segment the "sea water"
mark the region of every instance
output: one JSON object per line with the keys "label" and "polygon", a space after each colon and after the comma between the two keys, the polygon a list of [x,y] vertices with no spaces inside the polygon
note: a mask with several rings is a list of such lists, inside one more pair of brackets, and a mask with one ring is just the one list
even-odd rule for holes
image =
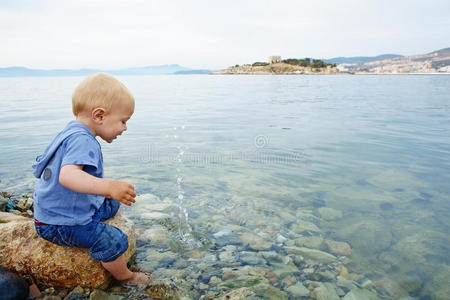
{"label": "sea water", "polygon": [[[136,108],[125,133],[111,144],[101,141],[106,177],[128,181],[134,185],[138,195],[136,204],[124,210],[124,214],[133,219],[141,235],[138,240],[137,266],[161,278],[173,278],[180,287],[188,286],[193,299],[208,292],[219,294],[226,289],[224,274],[230,267],[238,270],[246,265],[277,275],[273,286],[290,296],[289,287],[297,283],[330,282],[347,294],[346,288],[336,286],[336,277],[311,276],[302,271],[310,265],[321,275],[328,266],[309,264],[298,255],[288,255],[286,248],[307,247],[327,252],[326,240],[345,242],[353,249],[347,260],[336,254],[338,263],[346,265],[351,280],[380,296],[396,299],[408,296],[416,300],[445,295],[450,274],[450,142],[450,76],[237,76],[187,75],[183,76],[120,76],[135,96]],[[42,153],[49,142],[71,119],[71,94],[82,77],[58,77],[54,78],[0,78],[0,192],[32,193],[34,179],[31,166],[36,156]],[[212,271],[222,282],[209,284]],[[284,271],[285,266],[294,266],[298,270]],[[281,261],[273,260],[268,253],[278,256]]]}

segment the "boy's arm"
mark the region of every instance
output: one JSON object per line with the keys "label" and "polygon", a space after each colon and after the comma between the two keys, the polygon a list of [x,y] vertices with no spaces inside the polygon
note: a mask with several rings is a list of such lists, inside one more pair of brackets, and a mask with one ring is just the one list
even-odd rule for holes
{"label": "boy's arm", "polygon": [[59,179],[59,183],[66,188],[76,192],[88,194],[101,195],[110,198],[112,198],[128,206],[135,202],[135,193],[132,185],[123,181],[118,181],[96,177],[83,171],[83,165],[65,165],[60,169]]}

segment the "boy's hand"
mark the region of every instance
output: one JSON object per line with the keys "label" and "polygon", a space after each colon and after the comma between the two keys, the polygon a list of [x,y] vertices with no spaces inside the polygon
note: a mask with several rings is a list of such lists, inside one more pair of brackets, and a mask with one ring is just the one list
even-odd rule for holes
{"label": "boy's hand", "polygon": [[60,171],[59,180],[61,185],[73,191],[81,193],[98,195],[102,195],[106,197],[112,198],[128,206],[135,202],[136,194],[132,185],[123,181],[117,181],[93,176],[83,171],[83,165],[63,165]]}
{"label": "boy's hand", "polygon": [[126,182],[122,181],[111,181],[109,190],[110,192],[110,197],[128,206],[132,206],[130,205],[135,202],[136,192],[135,194],[134,188],[132,185]]}

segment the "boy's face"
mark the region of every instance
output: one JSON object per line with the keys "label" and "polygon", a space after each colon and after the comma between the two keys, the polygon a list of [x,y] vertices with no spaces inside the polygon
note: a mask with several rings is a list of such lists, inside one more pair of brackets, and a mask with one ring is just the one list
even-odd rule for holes
{"label": "boy's face", "polygon": [[100,137],[106,142],[110,143],[120,135],[127,129],[126,123],[131,117],[134,111],[134,101],[130,100],[122,100],[113,106],[111,111],[104,115],[104,119],[102,124],[97,132]]}

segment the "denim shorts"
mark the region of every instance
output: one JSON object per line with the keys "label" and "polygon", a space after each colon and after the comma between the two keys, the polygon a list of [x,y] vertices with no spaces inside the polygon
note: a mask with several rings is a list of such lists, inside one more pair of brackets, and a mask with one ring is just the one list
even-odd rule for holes
{"label": "denim shorts", "polygon": [[121,256],[128,248],[128,240],[126,235],[119,229],[113,226],[108,225],[102,222],[114,216],[119,209],[120,203],[113,199],[105,199],[104,203],[94,215],[91,222],[85,225],[76,225],[72,226],[66,225],[35,225],[38,235],[46,240],[58,245],[71,247],[84,248],[88,248],[92,257],[96,260],[104,262],[110,262]]}

